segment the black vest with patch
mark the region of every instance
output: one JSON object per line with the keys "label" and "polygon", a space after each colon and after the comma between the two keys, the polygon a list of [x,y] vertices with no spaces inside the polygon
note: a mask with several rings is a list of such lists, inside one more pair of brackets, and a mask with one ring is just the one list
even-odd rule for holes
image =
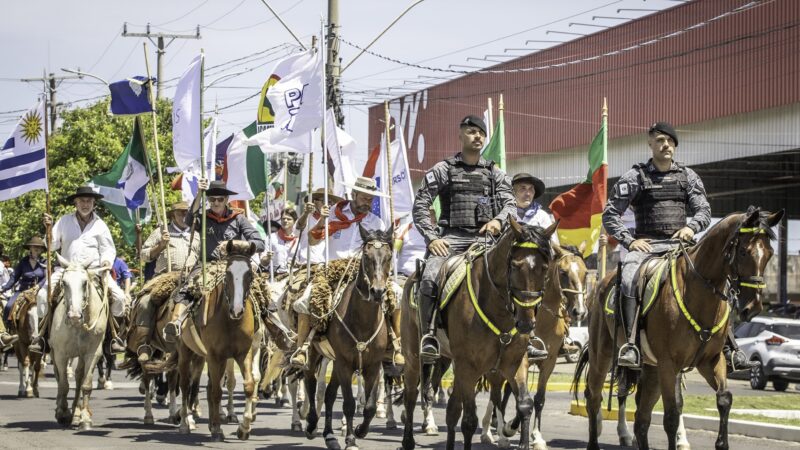
{"label": "black vest with patch", "polygon": [[469,228],[478,228],[493,219],[496,214],[494,200],[495,188],[492,168],[494,163],[483,161],[474,167],[454,158],[445,159],[448,165],[448,175],[449,181],[446,192],[440,196],[441,204],[441,213],[438,223],[440,227]]}
{"label": "black vest with patch", "polygon": [[639,171],[640,192],[631,203],[635,216],[636,221],[635,238],[668,239],[678,230],[686,226],[686,210],[689,184],[686,172],[682,166],[678,165],[678,169],[665,172],[649,172],[646,164],[639,164],[633,167]]}

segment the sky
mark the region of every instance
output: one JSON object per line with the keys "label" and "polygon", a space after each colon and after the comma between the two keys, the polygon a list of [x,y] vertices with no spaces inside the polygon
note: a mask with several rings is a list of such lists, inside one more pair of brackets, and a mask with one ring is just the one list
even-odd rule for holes
{"label": "sky", "polygon": [[[124,22],[129,33],[143,32],[149,22],[153,33],[193,34],[199,24],[201,39],[177,39],[168,46],[164,59],[165,96],[172,98],[176,81],[191,60],[203,49],[206,56],[205,110],[210,112],[217,108],[222,138],[254,121],[259,97],[248,99],[259,91],[278,59],[300,48],[290,33],[281,26],[261,0],[142,0],[135,2],[112,0],[30,0],[9,2],[3,6],[6,19],[0,33],[0,139],[10,134],[22,110],[32,107],[42,90],[42,83],[20,82],[21,78],[41,77],[43,72],[67,75],[61,68],[78,68],[112,82],[145,73],[143,38],[121,37]],[[466,60],[494,55],[488,59],[502,62],[558,43],[525,42],[529,40],[564,41],[680,4],[683,0],[581,0],[559,1],[529,0],[425,0],[415,6],[372,46],[372,51],[396,62],[365,53],[342,73],[345,127],[366,154],[368,106],[413,91],[455,75],[407,66],[412,63],[446,69],[452,64],[487,68],[497,62]],[[414,1],[340,0],[342,67],[346,66],[359,51],[347,42],[364,47]],[[320,31],[321,20],[327,17],[328,0],[266,0],[306,46]],[[81,106],[108,92],[102,83],[87,78],[60,82],[56,96],[65,109]],[[150,66],[155,76],[155,46],[148,42]]]}

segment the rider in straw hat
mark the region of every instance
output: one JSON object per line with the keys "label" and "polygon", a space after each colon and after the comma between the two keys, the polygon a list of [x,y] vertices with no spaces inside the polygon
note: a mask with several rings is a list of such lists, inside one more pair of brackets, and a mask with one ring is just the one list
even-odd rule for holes
{"label": "rider in straw hat", "polygon": [[[46,277],[46,261],[40,256],[46,249],[46,244],[40,237],[34,236],[28,241],[26,245],[29,249],[29,254],[18,263],[10,277],[7,283],[0,288],[3,293],[14,288],[14,293],[9,300],[4,310],[3,320],[11,320],[10,314],[16,301],[19,297],[21,293],[35,286],[42,285]],[[38,315],[37,308],[32,308],[28,311],[32,319],[28,321],[30,328],[30,337],[35,338],[38,334]]]}

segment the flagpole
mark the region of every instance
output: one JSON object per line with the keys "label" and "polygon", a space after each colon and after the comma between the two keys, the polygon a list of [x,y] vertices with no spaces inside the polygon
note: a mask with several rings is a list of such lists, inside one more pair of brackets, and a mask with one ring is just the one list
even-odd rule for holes
{"label": "flagpole", "polygon": [[[267,216],[267,245],[269,245],[266,252],[271,252],[271,241],[272,237],[271,220],[271,213],[270,194],[269,189],[270,185],[268,165],[267,159],[265,154],[264,161],[264,167],[266,183],[265,189],[265,193]],[[270,283],[274,282],[274,264],[273,259],[274,253],[270,259],[269,269]]]}
{"label": "flagpole", "polygon": [[[160,226],[163,232],[167,231],[167,222],[163,181],[162,174],[162,170],[158,140],[156,104],[153,92],[153,86],[147,53],[147,45],[145,41],[143,44],[147,78],[149,84],[148,89],[149,97],[152,108],[151,112],[155,153],[156,155],[157,169],[159,189],[160,213],[156,210],[156,214],[159,219],[157,222],[161,222]],[[171,256],[169,251],[167,251],[166,259],[167,261],[167,271],[170,272],[172,267],[171,260]]]}
{"label": "flagpole", "polygon": [[[136,224],[135,228],[136,238],[136,247],[138,260],[138,264],[140,280],[142,280],[142,286],[144,283],[144,265],[142,255],[142,232],[141,227],[140,208],[135,209],[135,216]],[[170,249],[167,249],[168,254]]]}
{"label": "flagpole", "polygon": [[489,130],[493,130],[494,129],[493,125],[493,104],[492,99],[491,97],[487,97],[488,116],[487,131]]}
{"label": "flagpole", "polygon": [[[327,120],[327,95],[326,64],[321,64],[322,75],[321,79],[322,95],[323,100],[322,108],[321,140],[324,180],[323,178],[324,200],[325,205],[328,205],[329,200],[328,197],[328,164],[327,144],[326,140],[327,134],[327,129],[326,124]],[[325,266],[327,267],[329,260],[329,235],[328,231],[329,221],[329,217],[324,217],[324,226],[325,254]],[[321,17],[320,24],[320,57],[325,59],[326,53],[326,40],[324,37],[324,22]],[[354,216],[357,214],[353,211]]]}
{"label": "flagpole", "polygon": [[[390,123],[389,102],[384,100],[385,141],[386,153],[386,165],[387,169],[386,186],[389,197],[388,202],[390,229],[394,232],[394,215],[392,189],[392,178],[393,174],[392,167],[392,163],[390,131]],[[397,267],[393,251],[392,265],[394,265],[393,272],[395,279],[397,275]],[[398,136],[398,146],[400,145],[399,138],[400,130],[396,125],[396,136]]]}
{"label": "flagpole", "polygon": [[[203,127],[203,96],[204,74],[204,55],[202,47],[201,50],[200,61],[199,112],[200,116],[199,120],[200,138],[200,160],[201,178],[206,179],[206,170]],[[206,190],[200,190],[201,200],[201,231],[200,235],[201,241],[201,251],[202,257],[201,261],[202,283],[203,289],[205,289],[206,283],[206,258],[207,254],[206,241],[206,232],[207,228],[206,221]]]}
{"label": "flagpole", "polygon": [[[502,123],[503,129],[505,125],[504,120],[504,103],[503,96],[502,92],[499,96],[498,109],[498,121]],[[500,154],[500,158],[499,165],[502,170],[507,170],[505,150],[504,149],[501,156]],[[500,131],[505,135],[504,129]]]}
{"label": "flagpole", "polygon": [[[608,136],[607,121],[608,115],[607,98],[604,96],[602,111],[602,126],[604,131],[602,141],[604,151],[607,155]],[[607,243],[601,243],[599,250],[600,256],[600,281],[604,278],[606,274],[607,252]],[[607,234],[605,228],[601,226],[601,234],[607,238]]]}
{"label": "flagpole", "polygon": [[[52,287],[51,283],[52,265],[51,259],[52,227],[51,198],[49,187],[49,168],[48,145],[49,136],[48,135],[48,118],[43,116],[42,120],[44,124],[45,158],[46,191],[46,213],[50,218],[51,223],[46,228],[46,239],[47,243],[46,252],[47,267],[46,265],[47,289],[47,298],[48,308],[52,308]],[[43,94],[43,107],[42,111],[46,114],[47,108],[47,77],[43,76],[44,89]]]}

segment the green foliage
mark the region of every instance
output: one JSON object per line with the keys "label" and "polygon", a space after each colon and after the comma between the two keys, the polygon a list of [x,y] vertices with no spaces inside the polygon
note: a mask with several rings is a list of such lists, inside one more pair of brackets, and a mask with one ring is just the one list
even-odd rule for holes
{"label": "green foliage", "polygon": [[[110,98],[89,106],[62,112],[62,126],[50,135],[48,144],[49,180],[52,212],[54,220],[65,214],[74,212],[74,206],[66,202],[66,198],[93,176],[107,172],[124,149],[131,137],[134,118],[127,116],[113,116],[109,111]],[[0,222],[0,234],[6,253],[15,261],[25,254],[24,243],[34,235],[44,236],[45,231],[42,221],[42,215],[46,210],[46,197],[44,191],[34,191],[12,200],[0,203],[2,218]],[[162,100],[157,104],[158,140],[165,186],[167,190],[172,177],[166,173],[166,168],[175,165],[172,149],[172,138],[171,101]],[[125,245],[118,223],[103,206],[98,204],[97,213],[107,224],[117,245],[117,253],[134,266],[136,248]],[[147,150],[152,163],[155,183],[150,191],[151,203],[154,207],[158,200],[155,151],[151,114],[141,116]],[[180,192],[166,190],[166,204],[180,200]],[[155,216],[152,221],[144,227],[143,236],[144,240],[156,225]]]}

